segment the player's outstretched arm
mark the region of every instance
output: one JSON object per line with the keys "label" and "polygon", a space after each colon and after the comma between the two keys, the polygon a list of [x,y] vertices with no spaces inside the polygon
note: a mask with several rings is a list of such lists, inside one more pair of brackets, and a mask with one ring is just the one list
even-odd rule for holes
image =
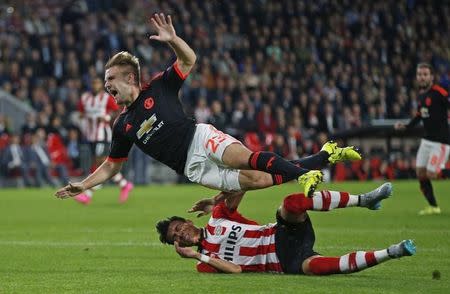
{"label": "player's outstretched arm", "polygon": [[182,72],[187,74],[192,68],[196,60],[196,56],[194,52],[184,40],[177,36],[172,22],[171,16],[169,14],[167,17],[162,13],[158,14],[154,14],[150,21],[151,21],[157,32],[157,35],[150,36],[150,39],[168,43],[174,51],[177,57],[177,61],[179,68]]}
{"label": "player's outstretched arm", "polygon": [[204,255],[194,250],[190,247],[180,247],[177,241],[175,241],[174,244],[176,251],[181,257],[185,258],[189,258],[196,259],[201,262],[208,264],[216,269],[220,272],[225,273],[241,273],[242,271],[240,266],[228,261]]}
{"label": "player's outstretched arm", "polygon": [[245,192],[241,191],[237,192],[226,192],[222,191],[217,195],[211,198],[202,199],[196,202],[188,211],[189,213],[200,212],[197,216],[198,217],[204,216],[210,213],[215,205],[223,201],[224,201],[228,209],[233,210],[237,209],[245,193]]}
{"label": "player's outstretched arm", "polygon": [[58,190],[55,194],[56,198],[64,199],[75,196],[81,193],[86,190],[98,185],[106,181],[119,172],[122,166],[122,162],[113,162],[105,160],[94,172],[81,182],[75,183],[70,183],[66,186]]}

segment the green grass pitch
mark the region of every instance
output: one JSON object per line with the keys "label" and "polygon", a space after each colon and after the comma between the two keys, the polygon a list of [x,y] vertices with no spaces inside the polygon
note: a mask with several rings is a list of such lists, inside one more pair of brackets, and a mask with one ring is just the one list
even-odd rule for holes
{"label": "green grass pitch", "polygon": [[[117,188],[110,186],[96,192],[92,204],[84,207],[72,200],[59,200],[53,197],[54,190],[48,189],[0,189],[0,293],[245,293],[450,293],[450,181],[434,182],[434,188],[443,213],[437,216],[419,217],[416,212],[426,205],[416,181],[394,182],[394,196],[383,203],[382,209],[378,211],[356,208],[341,209],[326,213],[310,212],[316,233],[316,250],[324,255],[338,256],[357,250],[380,249],[406,238],[414,238],[418,250],[416,256],[390,261],[357,274],[316,277],[262,274],[221,275],[199,274],[195,271],[195,261],[178,258],[172,247],[160,244],[154,226],[157,220],[176,214],[186,217],[196,217],[185,212],[195,200],[212,195],[216,192],[194,185],[137,187],[128,202],[120,206],[117,201],[119,192]],[[298,190],[298,185],[289,184],[248,193],[239,208],[243,214],[264,223],[274,221],[275,211],[284,196]],[[356,193],[365,192],[378,186],[380,182],[350,183],[329,184],[326,188]],[[199,226],[208,222],[206,217],[194,220]],[[440,271],[440,279],[432,279],[433,271]]]}

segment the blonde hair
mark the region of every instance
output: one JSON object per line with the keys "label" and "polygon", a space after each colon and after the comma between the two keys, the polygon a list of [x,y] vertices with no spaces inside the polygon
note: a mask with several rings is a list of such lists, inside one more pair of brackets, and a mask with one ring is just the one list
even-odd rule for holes
{"label": "blonde hair", "polygon": [[140,86],[140,68],[139,59],[135,56],[125,51],[121,51],[109,59],[105,66],[105,70],[115,66],[126,67],[127,67],[131,68],[132,72],[135,76],[135,81],[138,86]]}

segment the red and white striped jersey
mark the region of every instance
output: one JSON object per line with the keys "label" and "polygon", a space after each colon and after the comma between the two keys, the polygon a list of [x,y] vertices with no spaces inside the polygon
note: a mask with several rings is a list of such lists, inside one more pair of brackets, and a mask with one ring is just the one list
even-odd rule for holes
{"label": "red and white striped jersey", "polygon": [[[281,266],[275,251],[275,240],[276,224],[259,225],[255,222],[247,219],[240,214],[237,210],[233,211],[227,208],[224,202],[215,206],[204,232],[204,236],[199,249],[202,254],[229,261],[241,266],[243,272],[282,272]],[[196,269],[200,272],[217,272],[217,270],[208,264],[199,262]]]}
{"label": "red and white striped jersey", "polygon": [[81,124],[81,130],[86,139],[90,142],[103,141],[110,142],[112,138],[112,133],[109,114],[113,111],[117,111],[119,107],[115,102],[112,96],[105,92],[101,92],[95,96],[89,92],[85,92],[81,97],[78,107],[80,112],[84,115]]}

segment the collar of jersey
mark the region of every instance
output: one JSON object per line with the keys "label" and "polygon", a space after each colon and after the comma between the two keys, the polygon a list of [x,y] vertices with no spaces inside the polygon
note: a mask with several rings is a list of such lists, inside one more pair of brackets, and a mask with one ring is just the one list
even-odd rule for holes
{"label": "collar of jersey", "polygon": [[137,101],[140,99],[141,95],[140,93],[137,98],[127,107],[126,107],[125,111],[126,111],[136,108],[138,103]]}

